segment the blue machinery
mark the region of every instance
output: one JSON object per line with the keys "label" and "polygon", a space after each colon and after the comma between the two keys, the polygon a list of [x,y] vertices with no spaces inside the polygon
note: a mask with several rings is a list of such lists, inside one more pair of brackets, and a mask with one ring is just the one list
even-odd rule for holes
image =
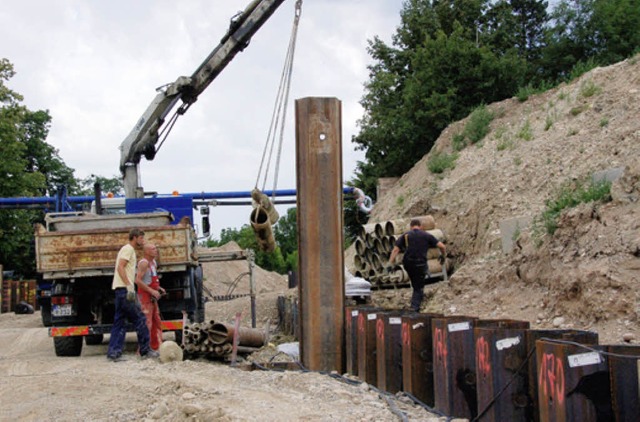
{"label": "blue machinery", "polygon": [[[95,199],[95,196],[67,196],[66,186],[58,189],[56,196],[0,198],[0,209],[41,209],[52,212],[66,212],[87,209]],[[175,195],[165,195],[155,194],[136,200],[153,202],[153,199],[172,198],[182,198],[187,201],[191,202],[192,206],[205,205],[215,206],[220,205],[250,205],[251,191],[230,191],[228,192],[212,192],[186,193]],[[296,189],[286,189],[273,191],[269,190],[262,192],[269,197],[290,198],[283,200],[276,200],[276,204],[281,203],[295,203]],[[355,187],[344,187],[343,194],[354,194]],[[240,199],[248,199],[248,201],[237,201]],[[103,195],[101,199],[110,199]],[[119,196],[115,198],[124,198],[124,196]]]}

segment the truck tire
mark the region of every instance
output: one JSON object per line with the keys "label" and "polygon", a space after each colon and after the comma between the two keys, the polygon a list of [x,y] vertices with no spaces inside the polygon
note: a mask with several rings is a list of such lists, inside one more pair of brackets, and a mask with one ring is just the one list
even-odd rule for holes
{"label": "truck tire", "polygon": [[85,336],[85,341],[86,345],[99,345],[103,342],[104,336],[103,334],[91,334],[93,335],[89,335]]}
{"label": "truck tire", "polygon": [[56,356],[62,357],[67,356],[80,356],[82,350],[83,340],[82,336],[71,336],[67,337],[54,337],[54,345]]}
{"label": "truck tire", "polygon": [[48,327],[50,327],[52,324],[51,309],[51,305],[50,304],[48,305],[42,305],[41,308],[41,314],[42,322],[43,326]]}

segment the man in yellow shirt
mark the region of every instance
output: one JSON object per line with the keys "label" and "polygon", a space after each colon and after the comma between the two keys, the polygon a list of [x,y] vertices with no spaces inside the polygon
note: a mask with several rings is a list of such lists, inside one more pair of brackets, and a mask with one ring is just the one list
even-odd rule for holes
{"label": "man in yellow shirt", "polygon": [[126,333],[126,321],[128,320],[135,326],[140,354],[143,358],[158,357],[158,352],[151,350],[150,345],[150,337],[146,322],[146,318],[136,298],[134,283],[135,283],[136,247],[141,248],[144,244],[144,231],[134,228],[129,231],[129,242],[121,248],[117,256],[112,288],[115,293],[115,311],[107,355],[108,359],[115,362],[125,360],[122,355]]}

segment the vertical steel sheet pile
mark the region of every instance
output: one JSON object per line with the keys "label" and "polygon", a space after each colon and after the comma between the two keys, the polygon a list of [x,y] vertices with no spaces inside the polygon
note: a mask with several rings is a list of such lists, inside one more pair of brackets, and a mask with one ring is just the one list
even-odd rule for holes
{"label": "vertical steel sheet pile", "polygon": [[379,389],[392,393],[396,393],[403,390],[402,375],[402,315],[407,311],[396,310],[379,313],[376,324],[376,345],[377,385]]}
{"label": "vertical steel sheet pile", "polygon": [[466,316],[451,316],[442,318],[436,318],[432,320],[434,364],[434,408],[450,416],[472,418],[477,413],[477,405],[475,375],[475,353],[473,333],[474,322],[478,318]]}
{"label": "vertical steel sheet pile", "polygon": [[528,401],[528,378],[526,372],[527,351],[525,341],[525,332],[529,327],[529,323],[520,321],[498,321],[495,327],[486,326],[493,322],[479,320],[474,330],[476,357],[476,372],[478,407],[478,414],[483,422],[489,422],[512,421],[510,422],[527,421],[526,408]]}
{"label": "vertical steel sheet pile", "polygon": [[429,406],[434,406],[433,352],[432,333],[432,318],[442,318],[443,314],[419,314],[415,313],[402,316],[402,372],[403,390],[411,394]]}
{"label": "vertical steel sheet pile", "polygon": [[345,330],[346,334],[345,338],[346,362],[346,372],[353,375],[358,376],[359,374],[358,368],[359,364],[358,350],[359,326],[359,317],[361,312],[374,312],[382,309],[369,306],[357,305],[359,306],[349,306],[345,308]]}
{"label": "vertical steel sheet pile", "polygon": [[[410,281],[408,275],[401,264],[393,267],[391,272],[384,271],[397,238],[409,230],[410,219],[392,220],[381,223],[366,224],[362,226],[355,242],[356,255],[354,257],[355,276],[363,278],[371,282],[373,288],[395,287],[408,285]],[[437,278],[444,277],[443,269],[438,260],[440,254],[439,249],[429,249],[427,257],[430,275]],[[436,229],[431,216],[422,216],[423,221],[427,222],[425,228],[440,241],[445,241],[445,235],[441,230]],[[397,258],[397,262],[401,262],[401,255]]]}
{"label": "vertical steel sheet pile", "polygon": [[298,245],[300,253],[298,258],[299,284],[298,294],[300,306],[300,355],[303,365],[311,370],[336,371],[342,374],[345,355],[344,346],[344,271],[342,206],[343,202],[341,116],[341,102],[335,98],[308,97],[295,101],[296,128],[296,153]]}
{"label": "vertical steel sheet pile", "polygon": [[345,308],[348,372],[388,393],[405,392],[448,416],[487,422],[539,422],[602,422],[606,421],[627,422],[640,420],[640,346],[621,345],[611,346],[598,345],[598,333],[576,330],[531,330],[529,322],[507,319],[485,320],[470,316],[448,316],[354,306]]}
{"label": "vertical steel sheet pile", "polygon": [[[536,341],[542,338],[556,339],[565,341],[569,341],[589,345],[597,345],[599,341],[597,333],[588,331],[578,330],[527,330],[525,337],[526,347],[529,353],[536,348]],[[540,421],[540,405],[538,399],[538,382],[539,368],[535,354],[529,358],[527,372],[529,389],[527,411],[527,420]]]}
{"label": "vertical steel sheet pile", "polygon": [[610,375],[611,382],[612,404],[614,417],[617,422],[634,422],[640,420],[640,392],[639,390],[640,346],[634,345],[618,345],[607,347]]}
{"label": "vertical steel sheet pile", "polygon": [[608,361],[598,351],[607,349],[602,346],[594,345],[590,346],[592,350],[587,350],[579,345],[560,343],[550,340],[537,340],[536,345],[536,353],[538,369],[538,393],[539,399],[540,421],[545,422],[564,422],[575,421],[588,422],[613,421],[613,412],[611,402],[611,392]]}
{"label": "vertical steel sheet pile", "polygon": [[377,371],[376,348],[376,328],[379,310],[360,310],[358,317],[358,336],[357,347],[358,369],[358,375],[360,379],[372,385],[377,385]]}

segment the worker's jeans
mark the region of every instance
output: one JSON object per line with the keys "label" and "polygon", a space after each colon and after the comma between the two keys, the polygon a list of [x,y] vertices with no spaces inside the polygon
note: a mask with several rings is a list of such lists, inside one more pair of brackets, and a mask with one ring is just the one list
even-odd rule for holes
{"label": "worker's jeans", "polygon": [[411,281],[411,285],[413,289],[410,306],[413,311],[419,312],[424,296],[423,289],[426,283],[425,277],[427,273],[427,265],[426,261],[415,261],[405,260],[403,263],[405,269]]}
{"label": "worker's jeans", "polygon": [[146,318],[146,324],[149,331],[150,339],[150,347],[154,350],[158,350],[162,342],[162,325],[158,301],[148,295],[148,297],[144,298],[140,295],[139,297],[142,310]]}
{"label": "worker's jeans", "polygon": [[150,350],[149,341],[149,333],[146,322],[146,318],[141,309],[138,301],[130,302],[126,300],[127,292],[126,288],[115,289],[115,309],[114,322],[111,331],[107,356],[111,358],[118,358],[123,352],[126,333],[126,324],[127,320],[133,324],[136,331],[140,354],[144,355]]}

